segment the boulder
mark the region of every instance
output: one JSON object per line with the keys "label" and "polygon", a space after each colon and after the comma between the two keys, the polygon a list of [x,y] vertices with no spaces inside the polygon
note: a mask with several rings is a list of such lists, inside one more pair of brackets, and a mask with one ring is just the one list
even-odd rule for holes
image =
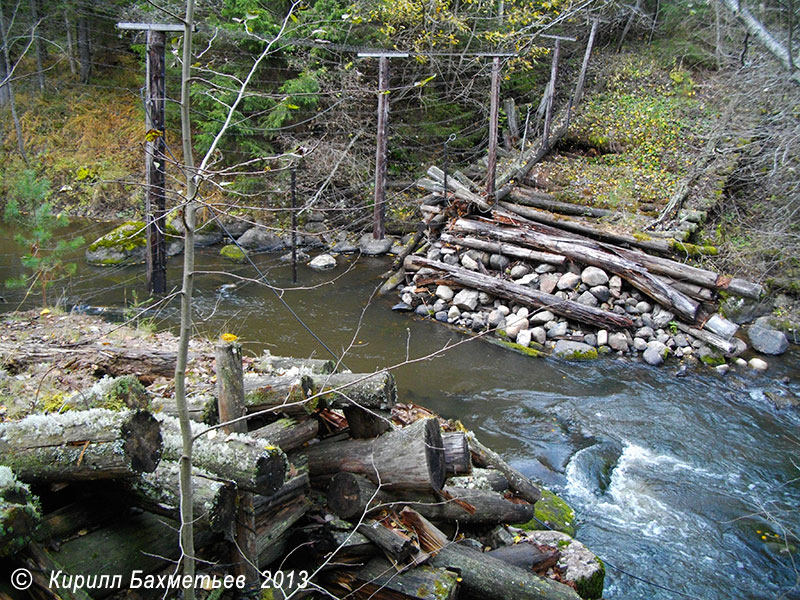
{"label": "boulder", "polygon": [[375,239],[372,234],[364,234],[359,241],[359,248],[362,253],[369,256],[375,256],[387,254],[392,247],[394,241],[389,238],[379,239]]}
{"label": "boulder", "polygon": [[489,266],[493,269],[502,272],[507,268],[510,263],[509,259],[501,254],[491,254],[489,261]]}
{"label": "boulder", "polygon": [[284,249],[286,245],[283,239],[275,233],[266,229],[264,226],[255,226],[247,230],[237,241],[239,245],[248,250],[267,251],[275,251]]}
{"label": "boulder", "polygon": [[597,349],[585,343],[566,340],[558,340],[555,346],[553,353],[558,357],[563,359],[577,361],[594,359],[598,357]]}
{"label": "boulder", "polygon": [[463,289],[457,293],[453,299],[453,304],[461,310],[464,311],[473,311],[477,308],[479,301],[479,291],[468,289]]}
{"label": "boulder", "polygon": [[782,354],[788,350],[789,344],[786,335],[782,332],[772,328],[765,317],[761,317],[752,325],[748,328],[748,336],[753,349],[762,354],[774,355],[778,355]]}
{"label": "boulder", "polygon": [[532,333],[530,329],[523,329],[518,332],[516,338],[516,343],[527,348],[530,344],[532,339]]}
{"label": "boulder", "polygon": [[505,331],[507,336],[512,339],[516,339],[518,333],[524,329],[529,329],[529,323],[527,318],[521,318],[514,315],[510,315],[506,320],[506,326]]}
{"label": "boulder", "polygon": [[513,280],[517,280],[530,273],[530,269],[527,265],[521,264],[517,264],[511,268],[510,275]]}
{"label": "boulder", "polygon": [[541,311],[534,314],[530,317],[530,321],[532,325],[541,325],[545,323],[549,322],[555,319],[555,316],[552,312],[544,310],[546,311]]}
{"label": "boulder", "polygon": [[589,266],[582,271],[581,276],[581,281],[591,288],[592,287],[608,284],[609,278],[606,272],[599,268],[593,266]]}
{"label": "boulder", "polygon": [[581,304],[593,307],[597,307],[599,303],[597,298],[589,291],[585,291],[577,298],[577,302]]}
{"label": "boulder", "polygon": [[551,294],[555,289],[561,277],[559,274],[548,273],[541,276],[539,280],[539,287],[542,292],[547,294]]}
{"label": "boulder", "polygon": [[764,360],[757,358],[753,358],[748,362],[748,366],[752,369],[756,371],[766,371],[768,368],[768,364]]}
{"label": "boulder", "polygon": [[597,299],[600,303],[608,302],[611,296],[610,291],[608,287],[603,285],[591,287],[589,290]]}
{"label": "boulder", "polygon": [[[99,238],[88,247],[85,255],[88,263],[97,266],[112,266],[126,264],[136,264],[146,262],[146,226],[144,222],[136,221],[129,221],[120,225],[107,234]],[[178,231],[168,224],[166,231],[165,239],[167,246],[167,256],[173,256],[183,251],[183,242]]]}
{"label": "boulder", "polygon": [[453,290],[449,287],[445,285],[439,285],[436,289],[435,294],[437,297],[445,301],[449,301],[453,299],[454,295]]}
{"label": "boulder", "polygon": [[652,341],[648,343],[643,355],[644,361],[649,364],[655,366],[661,365],[664,361],[669,352],[668,348],[663,343],[656,341]]}
{"label": "boulder", "polygon": [[331,249],[331,252],[343,254],[346,253],[354,253],[358,251],[358,246],[346,240],[337,242]]}
{"label": "boulder", "polygon": [[476,271],[479,269],[478,262],[468,254],[464,254],[461,258],[460,262],[463,267],[469,270]]}
{"label": "boulder", "polygon": [[560,555],[557,565],[563,581],[573,585],[579,596],[586,600],[594,600],[602,597],[604,584],[605,570],[603,563],[586,546],[563,533],[555,531],[531,531],[525,533],[526,542],[558,548]]}
{"label": "boulder", "polygon": [[558,281],[556,287],[560,290],[572,290],[576,288],[581,282],[581,277],[577,274],[570,272],[566,272]]}
{"label": "boulder", "polygon": [[608,344],[612,349],[616,351],[627,352],[628,348],[628,343],[627,338],[624,333],[618,332],[608,335]]}
{"label": "boulder", "polygon": [[328,270],[336,267],[337,263],[335,258],[329,254],[325,253],[317,256],[308,263],[308,266],[313,269],[321,271],[324,270]]}
{"label": "boulder", "polygon": [[225,259],[235,263],[243,263],[247,262],[247,256],[246,251],[234,244],[227,244],[220,249],[220,256]]}

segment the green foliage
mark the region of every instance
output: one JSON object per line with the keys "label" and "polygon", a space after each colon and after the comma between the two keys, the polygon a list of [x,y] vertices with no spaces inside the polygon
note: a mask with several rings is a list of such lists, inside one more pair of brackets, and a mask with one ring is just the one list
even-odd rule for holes
{"label": "green foliage", "polygon": [[16,279],[10,279],[5,282],[7,287],[32,287],[38,284],[41,290],[43,306],[47,304],[47,290],[58,277],[73,275],[76,269],[76,263],[64,263],[63,256],[79,247],[85,242],[82,237],[56,239],[54,235],[56,231],[65,227],[70,223],[62,213],[54,214],[53,205],[48,199],[50,194],[50,181],[39,176],[31,169],[22,172],[15,181],[3,215],[5,222],[19,226],[22,231],[15,236],[16,242],[27,249],[20,258],[21,264],[31,272]]}

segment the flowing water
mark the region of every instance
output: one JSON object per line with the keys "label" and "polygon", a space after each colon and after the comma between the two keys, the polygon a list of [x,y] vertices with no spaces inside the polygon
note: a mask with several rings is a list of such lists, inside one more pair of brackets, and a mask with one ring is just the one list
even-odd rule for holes
{"label": "flowing water", "polygon": [[[425,357],[452,345],[446,352],[396,368],[401,401],[423,404],[447,417],[459,418],[521,471],[544,482],[572,504],[579,516],[577,537],[607,561],[606,596],[609,600],[692,597],[705,599],[800,598],[799,557],[781,553],[783,527],[798,533],[800,514],[800,411],[776,408],[766,394],[800,396],[800,352],[772,362],[768,377],[736,372],[723,378],[706,372],[678,379],[674,367],[652,368],[620,358],[580,364],[526,358],[478,340],[461,343],[468,337],[437,324],[390,311],[394,298],[369,299],[387,262],[381,259],[352,259],[324,275],[299,266],[300,288],[280,292],[284,300],[336,354],[348,347],[344,362],[352,371],[367,371]],[[220,262],[214,249],[200,251],[196,283],[197,331],[210,337],[226,331],[239,335],[246,352],[326,356],[326,351],[295,319],[269,287],[236,280],[222,271],[233,271],[243,277],[257,278],[254,269]],[[145,297],[141,267],[95,269],[81,264],[77,278],[65,294],[66,305],[111,307],[106,313],[119,317],[136,296]],[[291,269],[271,255],[254,259],[273,285],[291,289]],[[0,232],[0,280],[18,273],[17,249],[6,230]],[[172,303],[154,315],[157,326],[171,328],[177,323],[177,307]],[[12,310],[20,302],[22,292],[5,290],[3,310]],[[179,284],[181,258],[172,258],[169,269],[169,284]],[[84,234],[88,240],[108,227],[87,226]]]}

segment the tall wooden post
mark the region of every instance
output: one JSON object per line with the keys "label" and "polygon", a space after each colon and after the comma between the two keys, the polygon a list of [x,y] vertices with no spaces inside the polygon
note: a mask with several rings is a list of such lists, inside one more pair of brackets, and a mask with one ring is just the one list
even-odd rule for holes
{"label": "tall wooden post", "polygon": [[297,284],[297,221],[296,198],[296,167],[292,167],[291,174],[291,243],[292,265],[292,282]]}
{"label": "tall wooden post", "polygon": [[489,139],[486,189],[488,202],[493,203],[495,196],[495,186],[497,159],[498,129],[499,111],[500,81],[500,56],[494,56],[492,66],[491,94],[490,107]]}
{"label": "tall wooden post", "polygon": [[148,288],[152,294],[165,294],[167,285],[166,276],[166,245],[164,237],[166,212],[165,185],[165,142],[164,138],[165,126],[165,43],[166,35],[164,31],[148,30],[147,38],[146,143],[145,141],[147,190],[146,194],[147,236],[147,274]]}
{"label": "tall wooden post", "polygon": [[[224,423],[246,415],[244,393],[241,345],[235,342],[220,341],[215,347],[215,353],[217,377],[218,407],[220,422]],[[235,533],[234,534],[235,546],[232,550],[232,561],[236,575],[244,575],[248,590],[257,589],[260,574],[256,566],[258,555],[256,544],[255,514],[252,493],[239,491]],[[222,427],[226,433],[247,433],[247,424],[245,419]]]}
{"label": "tall wooden post", "polygon": [[166,245],[164,234],[166,227],[165,134],[165,46],[166,32],[184,32],[184,25],[137,23],[121,22],[116,25],[118,29],[146,31],[147,37],[146,91],[145,110],[145,166],[147,185],[145,207],[147,231],[147,280],[148,290],[154,294],[165,294],[167,286],[166,277]]}
{"label": "tall wooden post", "polygon": [[373,239],[381,239],[385,238],[385,211],[386,189],[387,153],[387,133],[389,109],[389,76],[388,59],[391,57],[406,58],[408,53],[390,52],[360,52],[357,57],[379,57],[378,98],[375,181],[373,220]]}
{"label": "tall wooden post", "polygon": [[548,96],[546,104],[546,109],[543,133],[543,146],[547,146],[550,132],[552,117],[552,109],[554,100],[555,88],[560,52],[560,45],[561,39],[556,39],[553,53],[551,69],[551,77],[548,86]]}

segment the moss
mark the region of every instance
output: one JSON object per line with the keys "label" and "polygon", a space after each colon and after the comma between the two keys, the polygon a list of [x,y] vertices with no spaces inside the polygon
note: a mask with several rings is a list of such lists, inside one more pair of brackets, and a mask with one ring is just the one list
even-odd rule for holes
{"label": "moss", "polygon": [[586,350],[579,350],[577,349],[570,353],[562,355],[561,358],[571,361],[584,361],[593,360],[598,358],[598,350],[594,348],[590,348]]}
{"label": "moss", "polygon": [[714,256],[718,254],[718,250],[715,246],[707,245],[697,245],[673,239],[670,244],[671,247],[674,251],[682,253],[688,256]]}
{"label": "moss", "polygon": [[635,240],[642,242],[645,241],[649,241],[652,240],[651,236],[641,232],[635,232],[632,234]]}
{"label": "moss", "polygon": [[64,392],[56,392],[51,394],[50,394],[43,397],[43,409],[45,413],[57,413],[75,409],[75,406],[65,402]]}
{"label": "moss", "polygon": [[244,263],[247,259],[247,253],[237,245],[229,244],[222,247],[219,255],[228,260],[238,263]]}
{"label": "moss", "polygon": [[131,252],[137,248],[146,246],[145,223],[138,221],[128,221],[97,240],[89,246],[89,250],[94,251],[100,248],[111,248],[121,250],[127,252]]}
{"label": "moss", "polygon": [[604,586],[605,568],[604,564],[601,559],[595,558],[601,568],[594,572],[590,577],[580,579],[575,581],[576,591],[580,597],[589,600],[599,599],[602,595]]}
{"label": "moss", "polygon": [[700,357],[700,360],[705,364],[711,367],[719,366],[726,363],[725,358],[717,354],[705,354]]}
{"label": "moss", "polygon": [[146,409],[149,407],[149,397],[145,388],[141,382],[134,376],[130,375],[117,378],[108,390],[102,399],[98,407],[119,411],[131,408]]}
{"label": "moss", "polygon": [[535,358],[547,357],[547,354],[535,348],[521,345],[510,341],[500,340],[499,344],[516,352]]}
{"label": "moss", "polygon": [[556,530],[571,536],[575,536],[575,529],[573,524],[575,519],[575,512],[566,502],[549,490],[542,488],[542,498],[536,502],[534,519],[519,526],[522,530],[542,530],[549,529]]}

